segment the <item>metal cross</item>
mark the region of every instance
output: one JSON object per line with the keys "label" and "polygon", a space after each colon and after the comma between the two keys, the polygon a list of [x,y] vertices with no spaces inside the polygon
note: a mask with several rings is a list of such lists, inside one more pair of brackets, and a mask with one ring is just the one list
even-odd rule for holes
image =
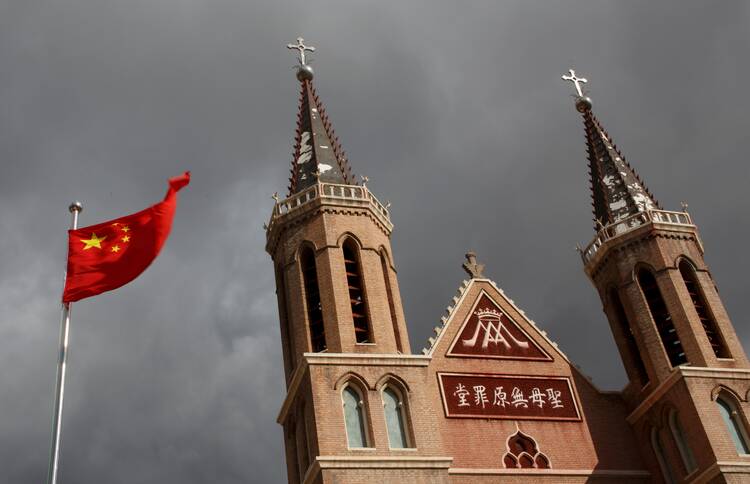
{"label": "metal cross", "polygon": [[588,83],[587,79],[583,78],[578,78],[574,70],[569,68],[569,75],[561,75],[561,79],[573,82],[576,90],[579,97],[583,97],[583,94],[581,86],[582,83]]}
{"label": "metal cross", "polygon": [[466,261],[462,266],[467,273],[473,278],[482,278],[485,276],[483,275],[484,265],[482,264],[478,264],[476,259],[476,255],[472,250],[466,254],[467,263]]}
{"label": "metal cross", "polygon": [[297,37],[297,44],[288,44],[287,48],[291,50],[299,50],[299,60],[302,65],[306,65],[306,51],[313,52],[315,51],[315,47],[311,46],[307,46],[303,44],[304,39],[301,37]]}

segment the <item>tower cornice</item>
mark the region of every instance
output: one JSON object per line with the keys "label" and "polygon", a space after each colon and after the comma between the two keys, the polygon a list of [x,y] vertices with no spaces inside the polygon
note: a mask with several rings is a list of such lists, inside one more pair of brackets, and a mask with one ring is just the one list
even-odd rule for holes
{"label": "tower cornice", "polygon": [[274,205],[269,222],[266,226],[267,236],[266,251],[272,255],[278,242],[280,235],[285,227],[301,222],[318,213],[325,212],[369,216],[386,236],[390,236],[393,226],[390,220],[388,208],[379,201],[366,186],[337,184],[331,183],[319,182],[312,186],[283,200],[278,200]]}
{"label": "tower cornice", "polygon": [[683,236],[695,239],[702,254],[703,246],[695,226],[689,213],[661,210],[647,210],[643,212],[639,212],[617,222],[602,226],[595,236],[580,252],[586,274],[591,278],[605,259],[609,251],[624,244],[653,235],[658,232],[670,232],[676,237]]}

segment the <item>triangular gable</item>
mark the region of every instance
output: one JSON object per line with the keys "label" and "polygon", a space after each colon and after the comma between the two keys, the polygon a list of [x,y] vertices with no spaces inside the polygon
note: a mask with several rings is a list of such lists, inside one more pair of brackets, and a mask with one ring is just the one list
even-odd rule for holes
{"label": "triangular gable", "polygon": [[505,311],[501,307],[483,288],[475,299],[471,308],[456,335],[446,356],[548,361],[552,360],[551,356]]}

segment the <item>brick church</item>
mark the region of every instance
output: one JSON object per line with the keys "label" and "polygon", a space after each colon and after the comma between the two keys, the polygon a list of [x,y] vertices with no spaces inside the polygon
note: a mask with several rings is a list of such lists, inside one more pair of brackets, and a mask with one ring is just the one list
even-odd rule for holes
{"label": "brick church", "polygon": [[484,271],[471,252],[463,266],[468,274],[421,355],[411,352],[390,239],[393,227],[388,210],[366,186],[366,179],[356,181],[313,84],[313,73],[304,56],[311,49],[300,40],[288,47],[299,51],[298,77],[301,93],[288,197],[277,198],[267,230],[267,250],[274,262],[287,392],[277,419],[283,430],[289,484],[428,483],[698,483],[750,482],[750,366],[705,263],[699,232],[686,211],[664,211],[619,151],[596,117],[575,73],[562,77],[573,82],[577,92],[575,107],[584,120],[595,224],[594,240],[580,251],[584,270],[599,295],[629,380],[621,392],[602,391],[580,372],[544,331],[544,323],[534,323]]}

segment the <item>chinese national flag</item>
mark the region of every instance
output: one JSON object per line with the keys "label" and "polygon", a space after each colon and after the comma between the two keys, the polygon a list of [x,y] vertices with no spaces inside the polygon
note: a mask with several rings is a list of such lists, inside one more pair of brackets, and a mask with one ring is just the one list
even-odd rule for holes
{"label": "chinese national flag", "polygon": [[169,188],[164,200],[140,212],[96,225],[69,231],[69,246],[66,281],[63,296],[63,303],[72,302],[120,287],[134,279],[148,267],[159,253],[169,234],[177,201],[177,192],[183,187],[189,184],[190,176],[189,171],[169,180]]}

